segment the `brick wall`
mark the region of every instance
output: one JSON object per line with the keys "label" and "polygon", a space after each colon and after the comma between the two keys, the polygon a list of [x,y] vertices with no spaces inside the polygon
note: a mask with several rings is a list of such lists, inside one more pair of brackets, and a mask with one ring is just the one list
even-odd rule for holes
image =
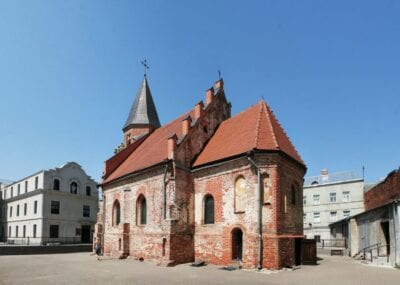
{"label": "brick wall", "polygon": [[366,211],[376,208],[396,199],[400,199],[400,171],[398,170],[392,172],[387,176],[385,180],[369,190],[368,192],[364,193],[364,202]]}

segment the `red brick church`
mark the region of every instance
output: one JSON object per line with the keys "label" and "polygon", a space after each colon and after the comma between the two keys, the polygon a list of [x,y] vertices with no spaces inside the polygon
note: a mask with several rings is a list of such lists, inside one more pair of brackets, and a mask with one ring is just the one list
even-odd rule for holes
{"label": "red brick church", "polygon": [[225,95],[223,79],[218,80],[213,87],[206,91],[205,102],[199,101],[194,108],[161,127],[146,76],[139,89],[123,129],[124,135],[124,148],[105,162],[104,179],[102,185],[104,193],[103,211],[98,220],[98,237],[102,240],[105,255],[122,258],[127,257],[154,261],[165,266],[199,260],[218,265],[240,264],[246,268],[278,268],[300,264],[303,227],[302,187],[306,166],[268,105],[263,100],[231,118],[231,106]]}

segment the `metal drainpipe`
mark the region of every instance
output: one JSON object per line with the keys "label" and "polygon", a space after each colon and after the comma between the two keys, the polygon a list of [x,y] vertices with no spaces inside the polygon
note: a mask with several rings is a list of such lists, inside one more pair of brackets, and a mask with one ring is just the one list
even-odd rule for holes
{"label": "metal drainpipe", "polygon": [[168,162],[165,166],[164,170],[163,183],[163,214],[165,220],[166,218],[166,211],[167,213],[166,208],[166,179],[168,167]]}
{"label": "metal drainpipe", "polygon": [[258,265],[257,266],[259,270],[262,269],[262,217],[261,196],[261,175],[259,167],[256,164],[251,158],[249,155],[248,157],[247,157],[250,162],[257,170],[257,182],[258,180],[257,187],[257,194],[256,199],[258,207],[257,208],[257,216],[258,236],[258,252],[257,261]]}
{"label": "metal drainpipe", "polygon": [[394,265],[397,265],[397,234],[398,236],[397,229],[397,210],[396,208],[397,204],[395,201],[392,205],[393,215],[393,222],[394,240]]}

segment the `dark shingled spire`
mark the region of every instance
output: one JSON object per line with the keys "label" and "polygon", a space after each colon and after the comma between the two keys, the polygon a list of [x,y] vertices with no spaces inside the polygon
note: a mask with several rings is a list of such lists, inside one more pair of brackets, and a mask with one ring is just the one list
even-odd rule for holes
{"label": "dark shingled spire", "polygon": [[147,125],[151,126],[155,128],[160,128],[160,123],[154,102],[151,93],[147,80],[146,75],[143,80],[142,84],[138,91],[134,102],[132,106],[129,114],[125,124],[124,123],[123,131],[127,130],[130,127],[136,125]]}

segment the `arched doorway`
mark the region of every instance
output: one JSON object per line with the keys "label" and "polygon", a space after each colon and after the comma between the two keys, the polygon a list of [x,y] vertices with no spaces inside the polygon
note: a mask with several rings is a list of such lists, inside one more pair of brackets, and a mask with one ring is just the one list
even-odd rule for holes
{"label": "arched doorway", "polygon": [[243,233],[241,229],[237,228],[233,229],[231,234],[232,236],[232,260],[242,260],[243,252]]}

